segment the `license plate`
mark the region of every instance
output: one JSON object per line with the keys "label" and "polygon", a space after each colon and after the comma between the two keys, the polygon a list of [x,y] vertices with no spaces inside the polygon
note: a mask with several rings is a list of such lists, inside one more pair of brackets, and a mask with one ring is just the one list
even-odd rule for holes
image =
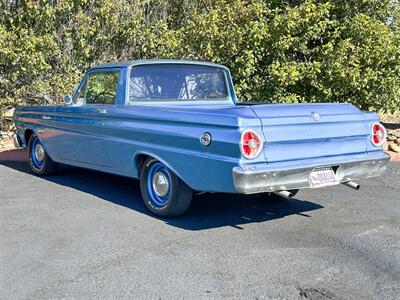
{"label": "license plate", "polygon": [[332,168],[317,168],[319,169],[314,169],[311,173],[309,177],[309,180],[311,187],[316,187],[314,188],[328,186],[339,184],[336,178],[335,173]]}

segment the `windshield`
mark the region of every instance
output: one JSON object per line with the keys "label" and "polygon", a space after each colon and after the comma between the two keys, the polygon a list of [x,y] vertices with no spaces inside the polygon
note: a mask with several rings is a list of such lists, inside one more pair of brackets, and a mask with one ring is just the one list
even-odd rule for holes
{"label": "windshield", "polygon": [[142,67],[136,67],[132,68],[130,76],[129,93],[129,100],[132,102],[137,101],[198,100],[216,100],[228,98],[224,71],[216,67],[178,66],[144,66]]}

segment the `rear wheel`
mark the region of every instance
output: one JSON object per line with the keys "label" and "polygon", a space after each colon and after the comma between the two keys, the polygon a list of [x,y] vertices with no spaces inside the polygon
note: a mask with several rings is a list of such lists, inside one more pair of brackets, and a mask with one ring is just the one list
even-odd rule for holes
{"label": "rear wheel", "polygon": [[49,175],[55,172],[57,165],[48,155],[44,149],[44,148],[36,134],[33,133],[29,138],[28,147],[30,165],[31,169],[35,174],[42,175]]}
{"label": "rear wheel", "polygon": [[189,208],[192,198],[193,193],[190,187],[188,186],[167,167],[156,159],[148,158],[143,165],[140,174],[140,184],[142,196],[145,204],[152,213],[161,217],[170,217],[182,215]]}

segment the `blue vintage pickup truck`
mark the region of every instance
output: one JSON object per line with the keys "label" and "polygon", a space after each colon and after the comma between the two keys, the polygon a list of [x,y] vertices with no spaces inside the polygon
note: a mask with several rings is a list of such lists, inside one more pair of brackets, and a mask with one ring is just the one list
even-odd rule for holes
{"label": "blue vintage pickup truck", "polygon": [[14,140],[17,146],[28,148],[31,168],[34,173],[44,175],[52,174],[60,163],[107,172],[139,179],[143,200],[150,211],[159,216],[168,217],[181,215],[189,208],[193,193],[204,192],[249,193],[274,193],[290,198],[300,189],[343,184],[358,190],[357,180],[383,174],[390,157],[381,150],[386,136],[385,128],[380,124],[376,113],[363,112],[351,104],[273,104],[240,103],[236,97],[229,70],[224,66],[201,62],[166,60],[144,60],[112,63],[93,67],[86,73],[71,97],[65,96],[66,105],[31,107],[18,107],[15,111],[14,118],[16,129]]}

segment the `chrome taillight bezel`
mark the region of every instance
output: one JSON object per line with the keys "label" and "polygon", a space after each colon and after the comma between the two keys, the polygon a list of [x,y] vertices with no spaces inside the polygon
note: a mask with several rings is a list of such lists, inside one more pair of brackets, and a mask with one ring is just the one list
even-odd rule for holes
{"label": "chrome taillight bezel", "polygon": [[[264,147],[265,141],[264,143],[263,135],[256,131],[257,130],[250,129],[246,129],[241,132],[239,147],[241,153],[244,158],[250,160],[256,159],[261,153]],[[247,133],[251,133],[255,135],[259,140],[260,141],[258,147],[257,151],[248,155],[248,154],[244,152],[243,145],[245,144],[243,143],[244,135]]]}
{"label": "chrome taillight bezel", "polygon": [[[375,122],[370,125],[370,140],[373,145],[377,147],[381,147],[385,143],[387,136],[387,132],[385,127],[379,122]],[[382,139],[379,143],[375,143],[374,139],[374,135],[375,137],[376,133],[374,133],[374,128],[375,126],[379,126],[382,130],[384,135],[383,135]]]}

